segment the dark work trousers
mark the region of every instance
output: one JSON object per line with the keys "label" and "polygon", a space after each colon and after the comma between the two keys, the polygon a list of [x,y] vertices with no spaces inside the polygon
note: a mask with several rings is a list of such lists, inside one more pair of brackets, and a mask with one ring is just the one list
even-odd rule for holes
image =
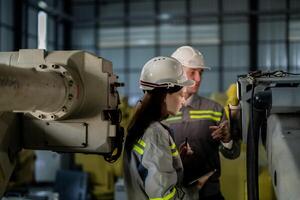
{"label": "dark work trousers", "polygon": [[204,195],[201,191],[200,189],[199,194],[199,200],[225,200],[222,194],[221,193],[220,191],[219,193],[209,196],[204,196]]}

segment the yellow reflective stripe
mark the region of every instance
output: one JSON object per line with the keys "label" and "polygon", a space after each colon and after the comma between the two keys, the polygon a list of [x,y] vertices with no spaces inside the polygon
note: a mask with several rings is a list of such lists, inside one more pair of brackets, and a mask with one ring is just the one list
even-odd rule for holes
{"label": "yellow reflective stripe", "polygon": [[175,116],[171,116],[167,119],[165,120],[168,121],[181,120],[182,118],[182,112],[177,112]]}
{"label": "yellow reflective stripe", "polygon": [[192,114],[211,114],[217,116],[222,116],[222,112],[218,112],[211,110],[190,110],[189,113]]}
{"label": "yellow reflective stripe", "polygon": [[168,200],[174,197],[176,193],[176,188],[174,187],[171,192],[167,195],[161,198],[150,198],[150,200]]}
{"label": "yellow reflective stripe", "polygon": [[172,154],[172,156],[177,156],[179,154],[177,150],[176,144],[174,143],[173,142],[170,146]]}
{"label": "yellow reflective stripe", "polygon": [[133,146],[133,150],[135,150],[138,154],[143,155],[145,146],[146,146],[146,143],[141,139],[140,139],[136,142],[138,143]]}
{"label": "yellow reflective stripe", "polygon": [[178,116],[173,116],[175,117],[170,117],[165,120],[167,121],[171,121],[180,120],[183,118],[180,116],[176,117]]}
{"label": "yellow reflective stripe", "polygon": [[133,147],[133,151],[134,149],[138,154],[143,155],[144,151],[144,150],[139,147],[140,146],[134,145]]}
{"label": "yellow reflective stripe", "polygon": [[176,148],[176,144],[174,143],[173,142],[170,146],[171,150],[172,149]]}
{"label": "yellow reflective stripe", "polygon": [[179,154],[177,150],[174,150],[176,151],[172,153],[172,156],[178,156],[178,154]]}
{"label": "yellow reflective stripe", "polygon": [[217,122],[218,122],[222,119],[220,117],[216,117],[209,115],[191,115],[190,118],[193,119],[211,119]]}
{"label": "yellow reflective stripe", "polygon": [[141,146],[145,147],[146,145],[146,143],[141,139],[139,139],[138,142]]}
{"label": "yellow reflective stripe", "polygon": [[182,115],[182,112],[178,112],[177,111],[176,116],[181,115]]}

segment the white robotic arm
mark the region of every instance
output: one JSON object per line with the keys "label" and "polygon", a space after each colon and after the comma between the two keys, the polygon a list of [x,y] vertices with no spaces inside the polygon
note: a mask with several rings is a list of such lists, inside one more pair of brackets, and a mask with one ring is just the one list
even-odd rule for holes
{"label": "white robotic arm", "polygon": [[[43,50],[30,49],[17,52],[10,52],[0,53],[0,145],[5,148],[0,148],[0,178],[8,181],[16,154],[21,148],[51,150],[61,152],[79,152],[99,154],[103,155],[109,160],[115,160],[120,153],[123,139],[123,129],[119,126],[121,114],[118,108],[119,96],[116,88],[123,85],[117,82],[117,76],[113,74],[111,62],[86,52],[80,51],[59,51],[47,52]],[[1,187],[0,196],[3,192],[5,187]],[[120,151],[116,154],[113,153],[116,148]]]}
{"label": "white robotic arm", "polygon": [[239,77],[238,82],[238,86],[239,100],[241,108],[241,116],[240,121],[243,135],[243,139],[247,144],[247,190],[249,200],[259,200],[258,173],[258,149],[259,139],[265,145],[268,161],[269,172],[272,178],[275,193],[278,200],[293,199],[298,199],[300,195],[299,187],[300,183],[300,159],[299,155],[300,151],[299,145],[300,137],[300,74],[293,74],[281,71],[269,72],[259,72],[250,73]]}

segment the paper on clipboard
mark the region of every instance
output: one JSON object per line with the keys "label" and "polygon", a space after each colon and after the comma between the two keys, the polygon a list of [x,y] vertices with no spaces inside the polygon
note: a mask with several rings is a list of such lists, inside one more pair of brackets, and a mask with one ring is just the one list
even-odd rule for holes
{"label": "paper on clipboard", "polygon": [[189,181],[189,185],[191,185],[198,181],[202,186],[206,183],[206,182],[217,170],[215,169],[211,171],[196,179],[190,182]]}

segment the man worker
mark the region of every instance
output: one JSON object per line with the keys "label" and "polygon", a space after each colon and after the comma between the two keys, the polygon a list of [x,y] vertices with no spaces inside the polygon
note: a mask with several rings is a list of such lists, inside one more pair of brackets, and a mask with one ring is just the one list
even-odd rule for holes
{"label": "man worker", "polygon": [[[225,158],[234,159],[240,155],[240,145],[239,141],[234,139],[229,132],[229,127],[225,111],[223,107],[217,103],[209,99],[196,95],[201,83],[203,71],[210,68],[205,66],[203,56],[198,50],[190,46],[182,46],[175,51],[171,56],[179,61],[184,66],[184,70],[188,78],[195,81],[194,86],[188,87],[186,95],[186,102],[179,113],[175,116],[168,118],[166,121],[174,132],[175,141],[177,146],[187,144],[187,149],[191,149],[191,153],[182,158],[184,169],[184,181],[187,191],[199,192],[199,199],[204,200],[220,200],[224,199],[220,190],[220,166],[219,149]],[[214,84],[212,79],[210,84]]]}

